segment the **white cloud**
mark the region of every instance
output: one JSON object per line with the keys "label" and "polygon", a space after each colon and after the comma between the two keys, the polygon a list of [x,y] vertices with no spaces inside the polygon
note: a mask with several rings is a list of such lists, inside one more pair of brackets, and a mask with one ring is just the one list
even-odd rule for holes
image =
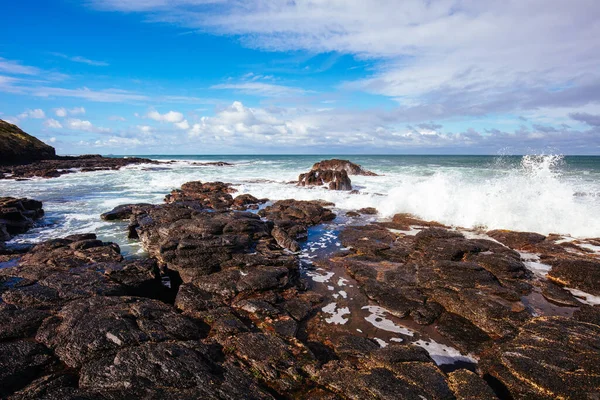
{"label": "white cloud", "polygon": [[184,120],[180,122],[173,124],[178,128],[183,130],[187,130],[190,129],[190,125],[188,121],[186,120]]}
{"label": "white cloud", "polygon": [[63,128],[62,124],[58,121],[54,119],[50,118],[44,122],[44,124],[45,126],[52,129],[58,129]]}
{"label": "white cloud", "polygon": [[0,71],[11,74],[20,75],[37,75],[41,72],[39,68],[23,65],[19,61],[8,60],[0,57]]}
{"label": "white cloud", "polygon": [[116,103],[142,101],[149,100],[150,97],[129,91],[117,89],[112,89],[92,90],[86,87],[75,89],[71,89],[55,87],[34,87],[30,88],[22,88],[36,97],[68,97],[79,98],[91,101],[102,102],[111,102]]}
{"label": "white cloud", "polygon": [[285,97],[302,95],[307,93],[307,91],[303,89],[295,87],[253,81],[249,82],[230,83],[213,85],[210,89],[224,89],[235,90],[243,93],[267,97]]}
{"label": "white cloud", "polygon": [[151,110],[153,111],[148,112],[147,117],[156,121],[165,122],[178,123],[183,121],[184,117],[182,113],[174,111],[170,111],[164,114],[161,114],[155,110]]}
{"label": "white cloud", "polygon": [[[404,106],[435,106],[447,115],[476,115],[519,110],[531,110],[543,106],[569,105],[573,107],[599,101],[597,95],[600,84],[600,26],[597,22],[600,16],[597,0],[508,0],[504,1],[450,0],[388,0],[300,1],[268,0],[252,2],[237,0],[206,1],[202,0],[133,0],[125,3],[114,0],[93,0],[102,9],[147,13],[149,21],[176,24],[182,27],[239,37],[249,47],[284,52],[301,50],[316,53],[330,52],[353,55],[372,64],[365,76],[346,83],[344,87],[391,97]],[[242,82],[219,84],[215,88],[255,91],[258,95],[278,94],[279,88]]]}
{"label": "white cloud", "polygon": [[150,126],[144,125],[140,125],[136,127],[138,128],[140,132],[145,133],[149,133],[151,132],[153,128]]}
{"label": "white cloud", "polygon": [[77,107],[70,109],[69,112],[70,115],[81,115],[86,113],[86,111],[84,107]]}
{"label": "white cloud", "polygon": [[115,116],[110,116],[108,119],[111,121],[120,121],[122,122],[127,120],[124,117],[120,116],[113,115]]}
{"label": "white cloud", "polygon": [[60,53],[51,53],[52,55],[69,60],[73,62],[82,63],[94,66],[108,66],[109,64],[103,61],[99,61],[93,60],[80,56],[70,56]]}
{"label": "white cloud", "polygon": [[85,114],[86,111],[84,107],[77,107],[69,109],[67,109],[63,107],[59,108],[54,109],[56,116],[61,117],[65,117],[69,115],[78,115]]}
{"label": "white cloud", "polygon": [[46,117],[45,112],[41,109],[37,109],[31,110],[29,109],[24,112],[18,116],[18,118],[23,119],[29,118],[38,119],[42,119]]}
{"label": "white cloud", "polygon": [[86,132],[99,133],[107,133],[111,131],[109,128],[98,127],[93,125],[90,121],[86,120],[76,119],[68,119],[66,122],[66,126],[68,129]]}

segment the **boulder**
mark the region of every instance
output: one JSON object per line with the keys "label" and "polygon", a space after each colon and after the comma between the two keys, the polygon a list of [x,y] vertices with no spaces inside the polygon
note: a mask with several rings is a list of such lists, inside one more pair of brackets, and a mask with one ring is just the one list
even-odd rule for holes
{"label": "boulder", "polygon": [[42,202],[26,198],[0,197],[0,241],[8,241],[13,235],[25,233],[34,225],[34,221],[40,218],[45,214],[42,208]]}
{"label": "boulder", "polygon": [[163,265],[178,272],[183,282],[190,282],[204,276],[227,268],[257,265],[278,265],[292,268],[294,257],[284,254],[278,246],[272,246],[271,225],[261,219],[258,215],[247,212],[228,211],[224,212],[193,211],[185,205],[176,202],[152,208],[134,216],[137,233],[145,249]]}
{"label": "boulder", "polygon": [[181,188],[173,191],[165,198],[165,203],[176,203],[195,202],[201,204],[203,207],[218,210],[222,210],[230,208],[235,203],[231,194],[238,191],[230,186],[231,184],[220,182],[211,182],[203,183],[199,181],[194,181],[183,184]]}
{"label": "boulder", "polygon": [[344,170],[336,171],[338,170],[330,170],[316,169],[300,175],[298,179],[298,186],[319,186],[328,185],[329,190],[346,190],[348,191],[352,190],[351,180],[348,176],[348,173]]}
{"label": "boulder", "polygon": [[351,162],[347,160],[335,159],[331,159],[329,160],[323,160],[314,164],[311,170],[322,170],[345,171],[349,175],[377,176],[377,174],[367,170],[365,170],[359,165]]}
{"label": "boulder", "polygon": [[101,214],[101,218],[106,221],[119,220],[123,220],[128,219],[133,215],[135,208],[145,208],[153,206],[147,203],[138,203],[136,204],[128,204],[120,205],[109,211],[105,213]]}

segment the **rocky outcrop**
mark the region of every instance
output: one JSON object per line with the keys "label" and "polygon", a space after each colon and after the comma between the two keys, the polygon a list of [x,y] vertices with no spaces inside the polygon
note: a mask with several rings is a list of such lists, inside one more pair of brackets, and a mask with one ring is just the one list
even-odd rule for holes
{"label": "rocky outcrop", "polygon": [[157,164],[158,162],[151,160],[137,157],[121,158],[117,158],[103,157],[99,155],[84,155],[80,156],[57,156],[52,159],[32,162],[27,164],[23,164],[4,166],[0,166],[0,179],[25,179],[37,177],[42,178],[55,178],[67,174],[82,172],[89,172],[107,170],[117,170],[128,165],[147,164]]}
{"label": "rocky outcrop", "polygon": [[313,171],[320,170],[345,171],[349,175],[377,176],[377,174],[367,170],[365,170],[359,165],[351,162],[347,160],[335,159],[331,159],[329,160],[325,160],[315,163],[312,168]]}
{"label": "rocky outcrop", "polygon": [[261,220],[259,216],[248,212],[218,212],[196,211],[191,204],[172,203],[143,210],[133,216],[135,230],[145,249],[162,264],[173,270],[177,271],[185,282],[189,282],[223,269],[234,267],[250,267],[263,264],[288,266],[291,260],[273,246],[271,234],[272,225]]}
{"label": "rocky outcrop", "polygon": [[41,202],[35,200],[24,198],[19,199],[11,197],[0,197],[0,242],[10,240],[12,236],[26,232],[34,225],[34,221],[40,218],[44,215]]}
{"label": "rocky outcrop", "polygon": [[298,179],[298,186],[320,186],[327,185],[330,190],[352,190],[351,180],[345,170],[335,171],[337,170],[330,170],[316,169],[300,175]]}
{"label": "rocky outcrop", "polygon": [[[335,219],[328,202],[287,200],[276,202],[255,214],[231,209],[254,204],[257,199],[248,195],[230,203],[227,184],[194,183],[172,194],[164,205],[126,205],[104,215],[106,220],[130,219],[130,227],[152,258],[124,261],[117,245],[100,241],[94,234],[78,235],[42,242],[0,268],[0,391],[0,397],[12,399],[119,399],[123,398],[172,399],[397,399],[592,398],[599,391],[600,308],[582,304],[560,285],[563,279],[582,287],[590,269],[559,265],[559,260],[596,260],[596,255],[554,239],[503,231],[497,240],[470,239],[458,231],[402,214],[387,223],[314,228],[332,241],[335,252],[315,253],[306,269],[299,267],[303,254],[294,254],[309,228]],[[499,240],[539,255],[540,260],[558,266],[554,282],[539,279],[516,251]],[[548,312],[567,316],[543,316],[535,303],[546,296],[562,304]],[[366,331],[365,320],[377,329]],[[325,318],[337,309],[337,318]]]}
{"label": "rocky outcrop", "polygon": [[38,139],[26,133],[16,126],[0,119],[0,165],[21,164],[40,160],[51,159],[56,156],[54,148],[44,143]]}

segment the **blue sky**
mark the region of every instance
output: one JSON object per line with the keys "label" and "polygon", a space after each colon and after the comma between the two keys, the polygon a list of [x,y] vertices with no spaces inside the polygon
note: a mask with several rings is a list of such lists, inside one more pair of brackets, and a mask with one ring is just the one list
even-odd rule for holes
{"label": "blue sky", "polygon": [[5,4],[0,29],[0,118],[19,125],[24,130],[55,146],[59,153],[146,154],[383,153],[480,154],[557,152],[567,154],[600,154],[600,4],[595,0],[530,0],[526,1],[456,0],[348,0],[312,1],[166,0],[31,0]]}

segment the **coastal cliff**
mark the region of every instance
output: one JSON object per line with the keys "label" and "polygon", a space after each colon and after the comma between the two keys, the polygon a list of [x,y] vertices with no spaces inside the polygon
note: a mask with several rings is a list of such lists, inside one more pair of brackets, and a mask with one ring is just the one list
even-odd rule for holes
{"label": "coastal cliff", "polygon": [[52,159],[56,157],[56,153],[54,148],[46,144],[35,137],[28,134],[15,125],[0,119],[0,165],[21,164],[39,160]]}

